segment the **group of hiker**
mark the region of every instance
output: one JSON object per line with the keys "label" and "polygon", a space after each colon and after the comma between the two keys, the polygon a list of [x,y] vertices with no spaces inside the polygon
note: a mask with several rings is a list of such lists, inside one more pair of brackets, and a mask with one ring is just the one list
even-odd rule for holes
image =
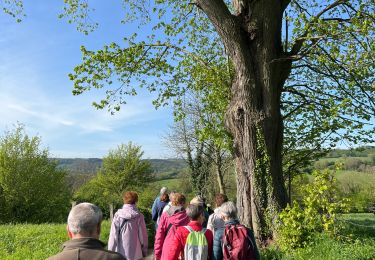
{"label": "group of hiker", "polygon": [[[160,194],[155,200],[152,206],[152,218],[155,223],[156,231],[154,247],[154,259],[159,260],[194,259],[212,259],[216,260],[227,259],[242,259],[246,260],[259,259],[259,254],[253,233],[250,229],[240,224],[237,218],[237,209],[234,203],[228,200],[225,194],[217,194],[215,198],[216,209],[212,211],[201,196],[194,197],[187,206],[186,196],[178,192],[172,191],[168,193],[168,189],[164,187],[160,190]],[[62,252],[49,258],[50,260],[69,259],[122,259],[135,260],[142,259],[147,256],[148,242],[148,236],[144,216],[136,207],[138,196],[137,192],[128,191],[123,194],[124,206],[115,213],[111,226],[108,243],[108,249],[105,249],[104,245],[99,239],[101,229],[102,213],[98,207],[90,203],[81,203],[73,207],[69,214],[67,229],[71,240],[64,243]]]}

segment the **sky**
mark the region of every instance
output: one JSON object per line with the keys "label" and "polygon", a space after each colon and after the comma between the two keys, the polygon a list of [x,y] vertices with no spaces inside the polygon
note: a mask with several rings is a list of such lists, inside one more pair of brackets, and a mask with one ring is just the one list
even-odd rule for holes
{"label": "sky", "polygon": [[34,0],[24,2],[24,11],[26,16],[21,23],[16,23],[14,19],[0,12],[0,136],[4,135],[5,131],[12,130],[17,123],[23,124],[28,135],[33,136],[37,135],[42,138],[42,148],[48,148],[52,157],[71,158],[100,158],[106,155],[110,149],[114,149],[122,143],[132,142],[142,146],[145,158],[169,158],[174,157],[172,152],[163,144],[163,137],[167,134],[169,126],[173,124],[172,109],[167,107],[156,110],[150,102],[156,97],[145,91],[140,91],[138,95],[127,99],[128,103],[122,107],[120,112],[114,115],[104,110],[97,110],[90,104],[94,101],[100,101],[103,92],[97,91],[91,91],[79,96],[72,96],[73,83],[68,79],[68,75],[76,65],[80,64],[82,56],[79,47],[83,45],[90,50],[99,50],[103,45],[113,42],[121,42],[121,38],[138,29],[132,26],[121,24],[124,12],[121,5],[121,1],[93,1],[95,9],[91,19],[99,22],[99,27],[92,33],[87,36],[77,31],[74,25],[70,24],[64,19],[58,19],[58,15],[63,11],[63,0]]}

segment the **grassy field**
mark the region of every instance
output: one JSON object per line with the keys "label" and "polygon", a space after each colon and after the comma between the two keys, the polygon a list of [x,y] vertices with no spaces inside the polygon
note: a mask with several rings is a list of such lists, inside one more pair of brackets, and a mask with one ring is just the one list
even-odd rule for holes
{"label": "grassy field", "polygon": [[176,178],[174,179],[168,179],[160,180],[153,182],[154,185],[158,187],[164,187],[162,186],[168,187],[169,190],[179,190],[181,186],[181,179]]}
{"label": "grassy field", "polygon": [[[280,252],[274,247],[262,251],[262,259],[339,259],[375,259],[375,214],[345,214],[341,219],[345,227],[342,239],[333,239],[323,235],[318,235],[315,239],[313,244],[309,247],[284,253]],[[0,259],[43,259],[60,251],[61,244],[68,239],[65,230],[65,224],[44,224],[40,225],[20,224],[18,225],[0,225]],[[101,241],[108,241],[109,229],[110,225],[108,221],[104,221],[102,228],[102,232]]]}
{"label": "grassy field", "polygon": [[[15,225],[0,225],[0,259],[4,260],[7,259],[15,259],[19,260],[30,259],[44,259],[59,252],[64,241],[68,240],[65,224],[43,224],[39,225],[23,224],[19,224]],[[102,230],[101,241],[108,241],[110,225],[108,221],[104,221],[102,225]]]}

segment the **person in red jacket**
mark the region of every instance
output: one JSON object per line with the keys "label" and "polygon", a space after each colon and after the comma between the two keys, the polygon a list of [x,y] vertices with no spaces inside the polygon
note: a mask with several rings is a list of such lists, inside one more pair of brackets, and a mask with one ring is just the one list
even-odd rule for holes
{"label": "person in red jacket", "polygon": [[176,231],[179,226],[184,226],[189,223],[189,219],[186,213],[185,208],[186,199],[184,195],[180,193],[174,193],[172,197],[171,205],[169,209],[161,215],[160,221],[158,227],[155,238],[154,251],[154,260],[162,260],[167,259],[170,252],[170,248]]}
{"label": "person in red jacket", "polygon": [[[184,259],[184,249],[188,235],[190,233],[188,229],[183,226],[177,228],[174,238],[172,242],[169,250],[170,252],[167,259],[169,260]],[[202,224],[205,220],[204,214],[204,210],[203,206],[199,205],[191,205],[186,208],[186,212],[190,220],[188,224],[194,231],[200,231],[203,229]],[[213,233],[209,230],[205,230],[205,236],[207,240],[208,246],[208,259],[212,259],[213,247]]]}

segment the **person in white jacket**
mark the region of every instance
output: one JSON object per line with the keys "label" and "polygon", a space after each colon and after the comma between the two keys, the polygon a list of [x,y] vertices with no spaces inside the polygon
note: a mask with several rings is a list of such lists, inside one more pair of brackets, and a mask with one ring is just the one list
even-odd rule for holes
{"label": "person in white jacket", "polygon": [[216,230],[224,227],[224,221],[221,216],[220,211],[220,206],[224,203],[228,201],[227,195],[223,194],[220,193],[215,196],[215,201],[216,207],[213,214],[210,215],[208,220],[207,229],[210,229],[212,232],[214,234]]}

